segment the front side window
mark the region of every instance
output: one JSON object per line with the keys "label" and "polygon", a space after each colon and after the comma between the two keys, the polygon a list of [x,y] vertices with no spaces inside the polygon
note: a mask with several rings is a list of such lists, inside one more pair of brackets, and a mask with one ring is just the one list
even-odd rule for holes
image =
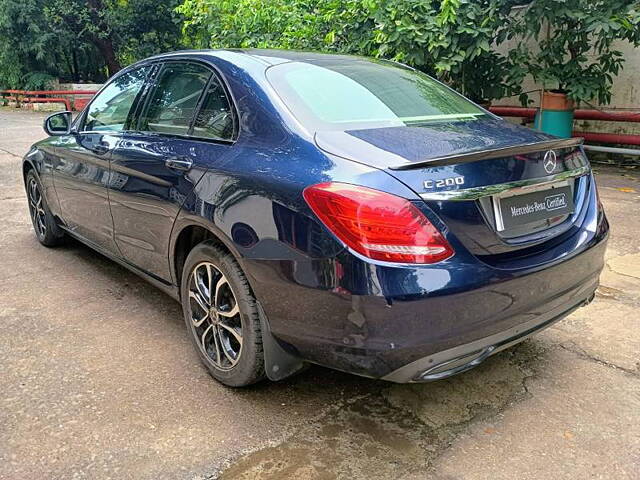
{"label": "front side window", "polygon": [[156,86],[141,118],[139,129],[143,131],[179,135],[186,135],[189,131],[199,99],[212,74],[210,70],[200,65],[188,63],[168,63],[162,70],[159,75]]}
{"label": "front side window", "polygon": [[83,130],[88,131],[124,131],[133,104],[143,85],[151,67],[147,66],[126,73],[116,78],[102,90],[89,106]]}
{"label": "front side window", "polygon": [[267,74],[270,83],[294,115],[300,120],[318,130],[342,130],[414,125],[435,122],[472,120],[486,114],[471,102],[424,74],[402,67],[374,61],[353,58],[346,60],[331,60],[317,63],[289,62],[269,68]]}
{"label": "front side window", "polygon": [[204,100],[194,122],[192,134],[197,137],[218,140],[232,140],[234,136],[234,119],[232,109],[229,100],[223,87],[216,76],[210,83]]}

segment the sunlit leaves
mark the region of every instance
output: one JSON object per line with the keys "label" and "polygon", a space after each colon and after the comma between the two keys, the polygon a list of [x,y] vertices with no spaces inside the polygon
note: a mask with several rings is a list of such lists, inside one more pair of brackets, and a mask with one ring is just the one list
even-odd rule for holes
{"label": "sunlit leaves", "polygon": [[[559,89],[566,92],[573,100],[608,104],[611,100],[611,87],[614,77],[622,68],[624,60],[621,52],[615,48],[616,41],[625,40],[636,46],[640,46],[640,3],[627,0],[575,0],[571,2],[564,0],[535,0],[511,26],[511,37],[521,39],[517,49],[524,52],[521,58],[528,72],[548,89]],[[533,49],[531,39],[536,39]]]}
{"label": "sunlit leaves", "polygon": [[[184,33],[194,47],[268,47],[302,49],[359,54],[383,57],[406,63],[427,73],[433,74],[479,101],[490,100],[517,91],[521,81],[507,73],[508,59],[494,52],[492,46],[506,37],[503,28],[510,9],[506,0],[237,0],[185,0],[178,10],[186,18]],[[483,81],[478,72],[489,76],[490,81]]]}

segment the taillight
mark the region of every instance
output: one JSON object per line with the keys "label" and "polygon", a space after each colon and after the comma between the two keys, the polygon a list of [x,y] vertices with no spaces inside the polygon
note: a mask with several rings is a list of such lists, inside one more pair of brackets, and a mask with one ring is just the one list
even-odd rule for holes
{"label": "taillight", "polygon": [[370,188],[342,183],[329,182],[308,187],[303,191],[304,198],[318,218],[342,241],[353,250],[373,259],[392,262],[413,263],[434,263],[448,258],[454,254],[453,249],[442,235],[416,207],[406,199]]}

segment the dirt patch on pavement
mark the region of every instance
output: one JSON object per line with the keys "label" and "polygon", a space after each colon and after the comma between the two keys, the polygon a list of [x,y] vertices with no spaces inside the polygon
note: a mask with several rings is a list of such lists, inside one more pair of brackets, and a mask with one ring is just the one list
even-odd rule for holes
{"label": "dirt patch on pavement", "polygon": [[516,349],[496,356],[477,369],[446,380],[429,384],[401,385],[380,384],[381,393],[350,400],[335,406],[316,422],[305,426],[281,444],[257,451],[242,457],[220,475],[220,479],[259,479],[272,480],[286,478],[330,479],[339,478],[399,478],[403,475],[422,472],[430,469],[434,460],[470,423],[496,415],[507,406],[527,396],[525,381],[534,375],[532,368],[540,364],[544,352],[534,342],[526,342]]}

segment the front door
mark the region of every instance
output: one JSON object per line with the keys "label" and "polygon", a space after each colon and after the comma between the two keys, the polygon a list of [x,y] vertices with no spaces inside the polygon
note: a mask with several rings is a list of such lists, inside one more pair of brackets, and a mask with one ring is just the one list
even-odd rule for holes
{"label": "front door", "polygon": [[224,89],[211,69],[200,64],[187,62],[167,62],[156,77],[155,86],[148,95],[138,121],[137,131],[126,133],[113,153],[111,165],[110,202],[114,225],[116,242],[125,259],[148,273],[165,281],[171,280],[168,257],[169,241],[173,224],[182,205],[206,170],[230,153],[230,143],[234,134],[234,118]]}
{"label": "front door", "polygon": [[79,124],[78,131],[60,139],[57,146],[58,159],[54,166],[54,185],[60,204],[61,215],[67,228],[84,239],[112,254],[118,253],[113,237],[113,224],[110,212],[107,187],[110,181],[110,159],[124,131],[136,100],[143,86],[150,67],[142,67],[133,71],[117,76],[93,99],[85,117]]}

